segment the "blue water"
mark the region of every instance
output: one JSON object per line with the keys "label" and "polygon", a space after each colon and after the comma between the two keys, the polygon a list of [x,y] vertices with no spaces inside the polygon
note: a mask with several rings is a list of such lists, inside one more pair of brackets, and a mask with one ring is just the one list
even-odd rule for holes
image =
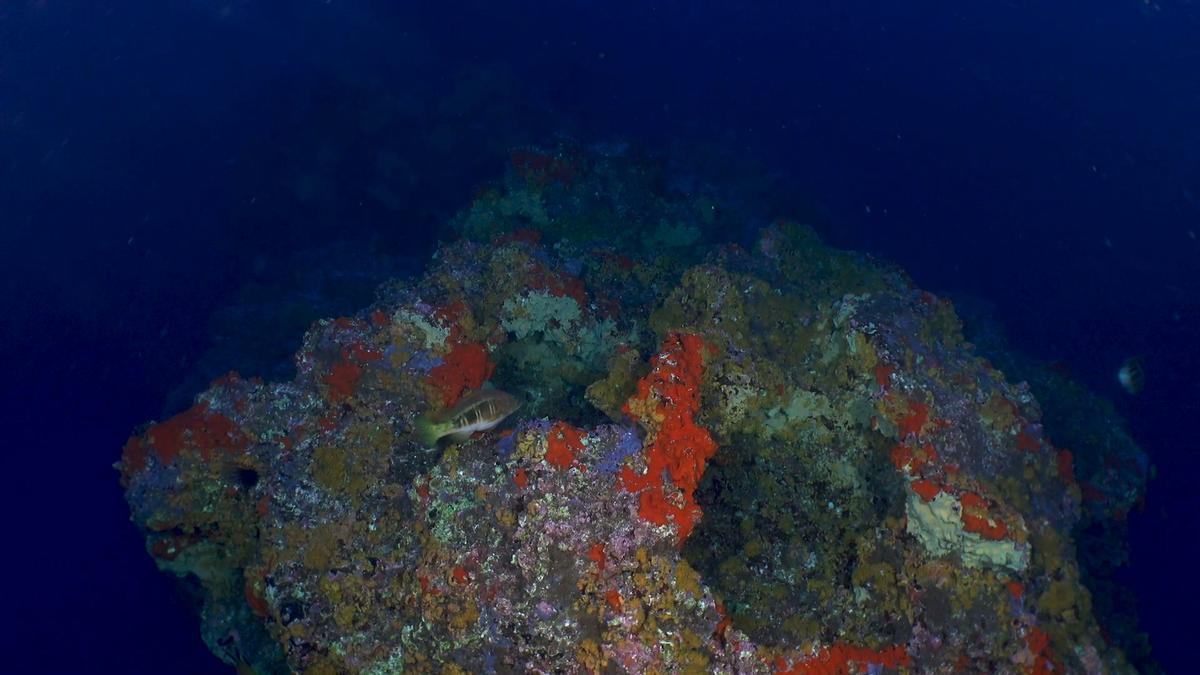
{"label": "blue water", "polygon": [[[564,134],[588,140],[628,139],[657,149],[689,144],[719,148],[735,176],[744,162],[774,176],[777,203],[807,210],[828,242],[895,260],[926,288],[990,301],[1016,347],[1040,359],[1059,362],[1095,390],[1114,399],[1158,469],[1143,511],[1132,516],[1133,561],[1122,577],[1136,592],[1155,656],[1168,672],[1195,672],[1192,644],[1200,591],[1192,571],[1200,554],[1197,421],[1200,410],[1200,6],[1188,1],[1111,0],[1001,3],[837,2],[445,2],[7,0],[0,5],[0,410],[4,410],[6,619],[0,640],[3,670],[51,672],[222,672],[200,641],[184,600],[143,551],[110,467],[134,425],[176,411],[216,368],[271,373],[294,347],[307,319],[229,310],[291,294],[328,315],[366,304],[376,278],[412,271],[432,250],[440,225],[503,165],[507,147]],[[1139,354],[1146,358],[1147,388],[1137,399],[1123,395],[1114,377],[1121,360]],[[366,109],[407,121],[386,133],[397,157],[380,159]],[[356,279],[321,277],[318,261],[340,255],[363,261]],[[402,211],[367,196],[362,186],[382,172],[393,179]],[[280,185],[320,196],[312,211],[284,208]],[[295,166],[320,166],[335,182],[295,173]]]}

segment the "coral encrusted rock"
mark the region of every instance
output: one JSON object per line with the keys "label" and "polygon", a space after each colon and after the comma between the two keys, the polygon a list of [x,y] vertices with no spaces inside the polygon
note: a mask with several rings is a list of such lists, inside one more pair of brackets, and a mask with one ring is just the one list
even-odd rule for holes
{"label": "coral encrusted rock", "polygon": [[[158,566],[189,584],[198,598],[202,636],[217,657],[248,672],[355,673],[629,673],[1129,672],[1123,653],[1103,637],[1077,563],[1075,532],[1082,501],[1070,453],[1054,445],[1028,386],[1008,380],[965,341],[952,303],[917,288],[895,268],[823,245],[808,228],[790,222],[764,223],[750,242],[715,243],[723,226],[686,194],[658,188],[637,160],[572,151],[519,152],[504,180],[484,191],[455,221],[462,238],[443,246],[422,278],[385,284],[373,305],[352,316],[320,321],[307,331],[291,382],[265,382],[231,373],[215,382],[183,413],[139,430],[117,464],[132,516]],[[497,387],[523,400],[523,407],[497,427],[460,442],[425,448],[413,430],[417,417],[445,409],[480,387]]]}

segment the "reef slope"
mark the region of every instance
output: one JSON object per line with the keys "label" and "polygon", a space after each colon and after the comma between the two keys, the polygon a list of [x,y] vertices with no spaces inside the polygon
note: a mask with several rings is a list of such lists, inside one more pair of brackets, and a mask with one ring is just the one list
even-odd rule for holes
{"label": "reef slope", "polygon": [[[1145,488],[1143,474],[1086,511],[1075,468],[1086,448],[1058,448],[1027,385],[1009,381],[967,343],[951,302],[918,289],[897,269],[823,245],[807,227],[784,221],[758,227],[752,244],[713,244],[740,212],[704,190],[668,189],[648,162],[621,154],[561,148],[515,152],[507,174],[454,219],[461,238],[443,246],[421,279],[385,284],[373,305],[352,316],[320,321],[305,334],[293,381],[269,383],[231,373],[215,382],[182,414],[144,427],[128,441],[117,467],[133,516],[157,565],[195,590],[204,640],[223,661],[254,672],[637,672],[826,673],[893,672],[1128,672],[1132,668],[1100,628],[1076,558],[1078,523],[1108,497],[1127,510]],[[431,450],[417,442],[413,421],[487,385],[522,397],[525,406],[497,430]]]}

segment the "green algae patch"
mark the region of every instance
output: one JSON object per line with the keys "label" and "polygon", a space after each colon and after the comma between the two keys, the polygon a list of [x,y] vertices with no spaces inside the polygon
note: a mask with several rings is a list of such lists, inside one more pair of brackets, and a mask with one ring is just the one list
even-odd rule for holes
{"label": "green algae patch", "polygon": [[1013,572],[1022,572],[1029,564],[1029,551],[1008,539],[990,540],[964,529],[961,517],[961,507],[957,499],[943,492],[928,502],[914,492],[909,495],[906,504],[908,519],[907,532],[916,538],[931,556],[958,555],[968,568],[988,567],[1006,569]]}
{"label": "green algae patch", "polygon": [[610,357],[607,366],[607,373],[604,378],[595,381],[589,385],[586,391],[586,400],[606,415],[612,421],[622,421],[625,417],[622,407],[635,392],[636,383],[649,371],[649,366],[641,357],[635,349],[619,350]]}
{"label": "green algae patch", "polygon": [[762,424],[766,432],[772,435],[777,435],[789,429],[808,427],[811,431],[821,430],[820,421],[834,417],[834,411],[828,399],[820,394],[803,390],[795,390],[784,404],[775,406],[767,410]]}
{"label": "green algae patch", "polygon": [[502,327],[513,335],[516,340],[521,340],[535,334],[540,335],[544,341],[567,345],[574,342],[582,319],[582,312],[578,302],[574,298],[567,296],[557,296],[543,291],[532,291],[504,301],[501,322]]}

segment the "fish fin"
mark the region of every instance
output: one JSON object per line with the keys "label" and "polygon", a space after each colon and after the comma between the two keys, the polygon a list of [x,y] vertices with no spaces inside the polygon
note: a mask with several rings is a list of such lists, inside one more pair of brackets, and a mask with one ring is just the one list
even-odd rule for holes
{"label": "fish fin", "polygon": [[421,416],[416,419],[414,426],[415,433],[422,444],[427,447],[436,447],[438,440],[445,435],[445,430],[444,426],[437,423],[427,414]]}
{"label": "fish fin", "polygon": [[471,430],[463,430],[461,431],[457,431],[446,434],[446,437],[450,439],[452,442],[459,443],[466,441],[475,433]]}

